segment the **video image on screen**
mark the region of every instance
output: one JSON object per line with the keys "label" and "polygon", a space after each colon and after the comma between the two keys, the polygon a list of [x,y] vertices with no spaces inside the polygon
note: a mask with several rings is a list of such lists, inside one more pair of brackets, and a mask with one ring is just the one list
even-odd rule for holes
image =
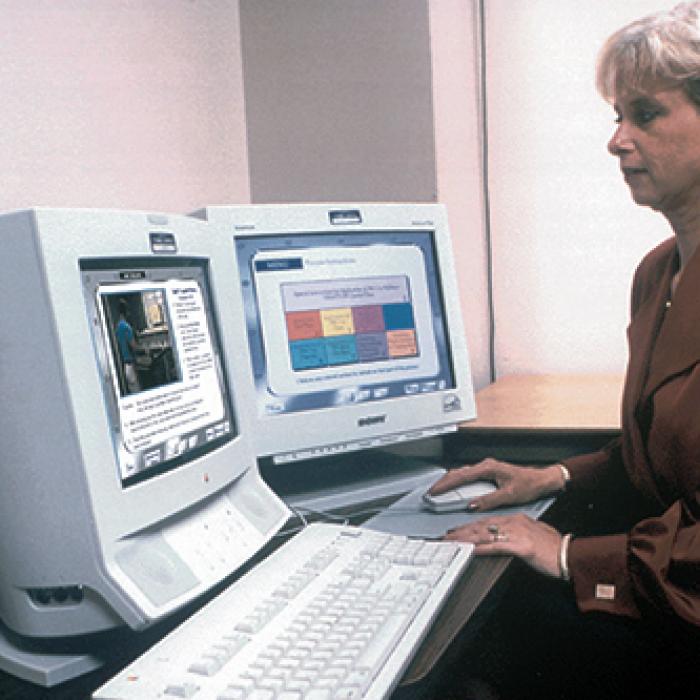
{"label": "video image on screen", "polygon": [[108,294],[101,297],[110,334],[110,341],[121,396],[137,393],[143,390],[162,386],[181,380],[182,374],[174,352],[171,330],[165,298],[165,289],[156,289]]}

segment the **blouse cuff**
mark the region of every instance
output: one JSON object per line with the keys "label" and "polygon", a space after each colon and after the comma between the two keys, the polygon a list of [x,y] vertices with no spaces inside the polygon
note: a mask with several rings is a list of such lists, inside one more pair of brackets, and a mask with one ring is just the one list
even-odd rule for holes
{"label": "blouse cuff", "polygon": [[579,609],[583,612],[598,611],[639,618],[640,613],[635,601],[631,582],[628,571],[628,535],[621,534],[601,537],[585,537],[573,539],[568,549],[568,566]]}
{"label": "blouse cuff", "polygon": [[574,456],[561,460],[560,464],[566,468],[569,473],[569,480],[566,485],[573,487],[587,489],[595,488],[602,474],[606,473],[606,469],[609,462],[609,455],[603,451],[599,451],[591,454]]}

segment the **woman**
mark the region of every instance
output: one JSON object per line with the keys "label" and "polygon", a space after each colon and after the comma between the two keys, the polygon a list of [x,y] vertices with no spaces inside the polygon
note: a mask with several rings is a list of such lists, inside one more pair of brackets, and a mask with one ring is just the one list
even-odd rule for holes
{"label": "woman", "polygon": [[[612,35],[599,55],[597,82],[601,94],[615,107],[618,125],[607,147],[618,161],[635,203],[660,211],[670,224],[674,235],[649,253],[637,269],[633,282],[629,342],[630,354],[623,400],[621,438],[600,452],[574,458],[542,469],[520,467],[493,460],[449,472],[430,489],[437,494],[463,483],[485,479],[495,480],[499,489],[472,502],[472,511],[484,511],[565,490],[566,508],[559,508],[570,516],[575,502],[586,506],[585,518],[568,530],[518,516],[491,515],[446,534],[447,539],[475,542],[477,554],[516,555],[539,575],[533,590],[546,591],[542,610],[521,591],[511,598],[509,612],[483,628],[487,638],[500,624],[503,644],[522,660],[519,666],[501,649],[502,667],[498,670],[512,697],[520,686],[525,697],[535,697],[530,682],[560,698],[577,693],[587,697],[599,677],[597,692],[627,698],[632,683],[663,682],[668,697],[671,684],[694,675],[700,663],[700,250],[700,29],[700,2],[692,2],[635,22]],[[507,615],[519,616],[518,607],[530,614],[530,639],[515,641]],[[541,669],[535,672],[526,657],[539,655]],[[485,640],[480,648],[494,654],[494,641]],[[700,685],[681,687],[685,692],[699,695]],[[558,644],[572,646],[572,654],[552,646]],[[607,510],[611,520],[592,517]]]}

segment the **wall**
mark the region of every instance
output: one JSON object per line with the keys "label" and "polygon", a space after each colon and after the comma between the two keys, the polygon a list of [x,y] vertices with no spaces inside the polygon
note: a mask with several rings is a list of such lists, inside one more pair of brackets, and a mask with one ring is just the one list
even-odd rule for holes
{"label": "wall", "polygon": [[332,201],[432,201],[436,199],[427,0],[293,0],[241,0],[240,6],[252,201],[257,202]]}
{"label": "wall", "polygon": [[484,235],[481,124],[479,101],[478,18],[475,11],[475,3],[462,0],[433,0],[429,3],[430,17],[435,143],[438,200],[447,206],[459,279],[462,308],[475,388],[480,389],[490,382],[488,289],[486,240]]}
{"label": "wall", "polygon": [[[243,0],[239,27],[239,3],[233,0],[149,0],[148,4],[122,0],[32,0],[0,0],[0,121],[0,158],[3,165],[0,210],[37,206],[114,207],[185,212],[208,203],[345,199],[442,201],[447,204],[457,249],[464,314],[477,387],[488,381],[488,339],[481,211],[473,4],[464,0],[353,0],[294,0]],[[241,40],[245,50],[248,122],[246,131]],[[252,151],[249,183],[248,142]]]}
{"label": "wall", "polygon": [[[0,157],[3,167],[0,210],[36,205],[122,207],[185,211],[210,203],[339,199],[438,199],[448,206],[458,265],[464,314],[477,388],[488,382],[488,321],[485,238],[481,194],[478,63],[475,0],[294,0],[242,0],[241,9],[249,117],[246,135],[238,6],[235,0],[101,0],[100,4],[86,0],[0,0],[0,121]],[[613,128],[613,112],[595,93],[593,79],[596,49],[620,24],[665,4],[654,0],[614,3],[603,0],[485,0],[491,229],[493,241],[497,373],[619,371],[624,365],[629,283],[636,262],[651,245],[670,234],[662,217],[635,206],[605,145]],[[247,137],[252,165],[249,186]]]}
{"label": "wall", "polygon": [[537,372],[621,372],[625,364],[630,282],[635,267],[644,252],[671,233],[663,217],[633,204],[615,159],[606,152],[606,144],[614,128],[614,111],[595,93],[594,72],[597,51],[609,34],[632,19],[676,3],[654,0],[614,3],[607,0],[527,0],[486,0],[491,219],[493,237],[497,374]]}
{"label": "wall", "polygon": [[249,201],[248,179],[237,3],[233,0],[151,0],[142,3],[129,0],[31,0],[0,0],[0,124],[0,161],[3,165],[0,209],[42,206],[114,207],[185,212],[209,203]]}

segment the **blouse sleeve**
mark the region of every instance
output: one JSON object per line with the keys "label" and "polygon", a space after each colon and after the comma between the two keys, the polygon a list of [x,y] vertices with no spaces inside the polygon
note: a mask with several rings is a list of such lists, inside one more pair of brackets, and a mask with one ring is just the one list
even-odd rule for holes
{"label": "blouse sleeve", "polygon": [[588,488],[595,487],[596,483],[604,476],[613,463],[617,461],[620,449],[620,440],[616,439],[597,452],[572,457],[561,461],[568,469],[571,475],[571,486],[578,488]]}
{"label": "blouse sleeve", "polygon": [[700,627],[700,592],[697,585],[700,577],[700,524],[681,502],[677,501],[659,517],[645,520],[639,523],[627,534],[572,539],[569,552],[569,567],[579,607],[583,612],[600,611],[636,618],[651,616],[659,618],[674,618],[690,626]]}
{"label": "blouse sleeve", "polygon": [[[579,608],[584,612],[595,610],[613,612],[631,617],[640,617],[635,601],[634,587],[628,573],[628,534],[617,534],[603,536],[573,538],[569,546],[568,561],[570,574]],[[563,460],[571,475],[571,481],[567,489],[594,498],[601,493],[620,493],[620,488],[629,489],[630,485],[623,467],[621,452],[621,439],[615,439],[599,451]]]}
{"label": "blouse sleeve", "polygon": [[[652,395],[651,424],[647,432],[645,456],[654,466],[654,477],[648,481],[650,507],[619,534],[573,539],[569,551],[569,568],[579,606],[582,611],[602,611],[633,617],[655,618],[700,629],[700,460],[700,425],[697,420],[696,408],[700,403],[700,365],[696,365],[666,381]],[[599,475],[615,469],[614,448],[607,463],[601,455],[577,458],[571,462],[572,484],[574,472],[584,481],[605,478]],[[610,493],[623,504],[626,491],[619,483]]]}
{"label": "blouse sleeve", "polygon": [[571,457],[561,461],[566,466],[571,476],[571,482],[566,488],[582,492],[600,493],[602,489],[623,488],[629,483],[623,464],[621,438],[616,438],[596,452]]}

